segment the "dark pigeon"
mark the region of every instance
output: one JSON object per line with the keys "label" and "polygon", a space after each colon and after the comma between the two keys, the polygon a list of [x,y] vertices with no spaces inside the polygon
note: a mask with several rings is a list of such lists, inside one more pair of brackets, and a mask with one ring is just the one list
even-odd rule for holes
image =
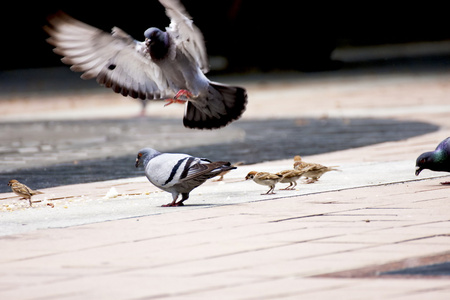
{"label": "dark pigeon", "polygon": [[183,123],[186,128],[211,129],[224,127],[233,121],[239,119],[246,108],[247,94],[244,88],[212,82],[203,74],[209,71],[206,51],[202,33],[194,24],[182,4],[176,0],[160,0],[171,22],[165,31],[152,27],[144,32],[145,42],[137,41],[119,28],[114,27],[111,34],[81,22],[61,12],[49,17],[49,25],[43,28],[51,36],[47,41],[55,47],[54,52],[63,56],[62,61],[71,66],[71,70],[83,73],[80,78],[87,79],[96,78],[98,83],[112,89],[117,93],[134,98],[156,100],[163,99],[169,101],[167,105],[173,103],[182,103],[186,105]]}
{"label": "dark pigeon", "polygon": [[[426,152],[422,154],[417,158],[416,163],[416,170],[415,172],[416,176],[419,175],[422,170],[427,169],[434,171],[439,171],[450,172],[450,136],[440,143],[434,151]],[[445,182],[444,184],[450,184],[450,182]]]}

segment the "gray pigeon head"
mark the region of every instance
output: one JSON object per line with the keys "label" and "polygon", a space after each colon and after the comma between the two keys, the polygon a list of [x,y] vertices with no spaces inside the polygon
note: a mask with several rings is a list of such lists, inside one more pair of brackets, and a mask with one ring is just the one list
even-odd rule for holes
{"label": "gray pigeon head", "polygon": [[161,60],[167,55],[169,47],[169,38],[168,34],[155,27],[151,27],[144,32],[145,40],[145,44],[147,45],[149,54],[153,60]]}
{"label": "gray pigeon head", "polygon": [[149,161],[156,156],[160,155],[161,153],[158,151],[154,149],[150,148],[143,148],[138,152],[135,165],[136,168],[143,165],[144,166],[146,165],[148,161]]}
{"label": "gray pigeon head", "polygon": [[163,40],[163,34],[164,32],[159,29],[155,27],[150,27],[152,28],[148,28],[144,33],[145,38],[151,41]]}

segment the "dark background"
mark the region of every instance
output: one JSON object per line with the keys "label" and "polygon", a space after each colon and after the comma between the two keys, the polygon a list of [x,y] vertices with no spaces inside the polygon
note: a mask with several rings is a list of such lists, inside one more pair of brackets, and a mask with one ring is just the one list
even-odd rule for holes
{"label": "dark background", "polygon": [[[278,0],[274,1],[234,0],[187,0],[183,2],[194,21],[204,34],[209,55],[225,56],[229,63],[226,71],[236,71],[286,69],[306,71],[317,71],[338,68],[340,63],[330,61],[330,54],[336,46],[354,46],[441,40],[450,39],[450,23],[445,2],[406,2],[402,5],[394,2],[366,1],[348,3],[335,1],[331,3]],[[2,55],[0,70],[54,66],[61,66],[60,57],[52,53],[52,47],[45,42],[46,34],[42,29],[48,15],[62,10],[76,18],[109,32],[113,26],[118,26],[138,40],[143,40],[143,31],[152,26],[163,28],[169,24],[163,8],[156,0],[139,1],[99,2],[72,1],[61,4],[53,4],[34,2],[30,4],[16,1],[3,6],[0,21],[2,32]]]}

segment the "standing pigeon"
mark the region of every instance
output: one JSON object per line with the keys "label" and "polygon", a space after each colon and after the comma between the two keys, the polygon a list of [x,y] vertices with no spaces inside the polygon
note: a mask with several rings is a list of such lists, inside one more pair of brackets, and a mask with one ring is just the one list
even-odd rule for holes
{"label": "standing pigeon", "polygon": [[83,73],[80,78],[87,79],[96,78],[98,83],[112,89],[117,93],[135,98],[155,100],[166,99],[169,103],[187,103],[183,120],[185,128],[213,129],[222,127],[240,118],[246,107],[247,95],[244,88],[222,84],[210,81],[204,74],[209,70],[206,51],[202,33],[194,24],[182,4],[177,0],[159,0],[171,21],[165,32],[153,26],[144,32],[145,42],[135,40],[121,29],[114,27],[111,34],[81,22],[61,12],[49,17],[50,26],[45,26],[44,30],[50,35],[48,42],[55,47],[54,52],[62,56],[62,61],[71,66],[71,70]]}
{"label": "standing pigeon", "polygon": [[[162,153],[150,148],[146,148],[140,150],[137,156],[135,167],[143,165],[145,169],[145,173],[149,181],[157,187],[172,194],[173,201],[165,206],[182,206],[184,201],[189,198],[189,193],[195,188],[203,184],[206,180],[218,175],[226,170],[237,169],[228,162],[221,161],[213,162],[204,158],[199,158],[191,156],[187,154]],[[177,202],[176,201],[180,193],[183,199]]]}
{"label": "standing pigeon", "polygon": [[[428,169],[434,171],[441,171],[450,172],[450,136],[440,143],[434,151],[426,152],[422,154],[417,158],[416,163],[416,169],[415,173],[417,177],[423,169]],[[446,184],[447,186],[450,182],[443,182],[440,184]]]}

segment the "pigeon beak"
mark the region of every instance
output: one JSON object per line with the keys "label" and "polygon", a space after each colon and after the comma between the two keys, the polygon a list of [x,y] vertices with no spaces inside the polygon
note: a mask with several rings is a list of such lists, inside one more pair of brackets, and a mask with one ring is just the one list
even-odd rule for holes
{"label": "pigeon beak", "polygon": [[140,162],[138,158],[137,158],[135,163],[135,167],[138,168],[139,166],[139,162]]}
{"label": "pigeon beak", "polygon": [[418,176],[423,169],[420,167],[416,167],[415,175]]}

